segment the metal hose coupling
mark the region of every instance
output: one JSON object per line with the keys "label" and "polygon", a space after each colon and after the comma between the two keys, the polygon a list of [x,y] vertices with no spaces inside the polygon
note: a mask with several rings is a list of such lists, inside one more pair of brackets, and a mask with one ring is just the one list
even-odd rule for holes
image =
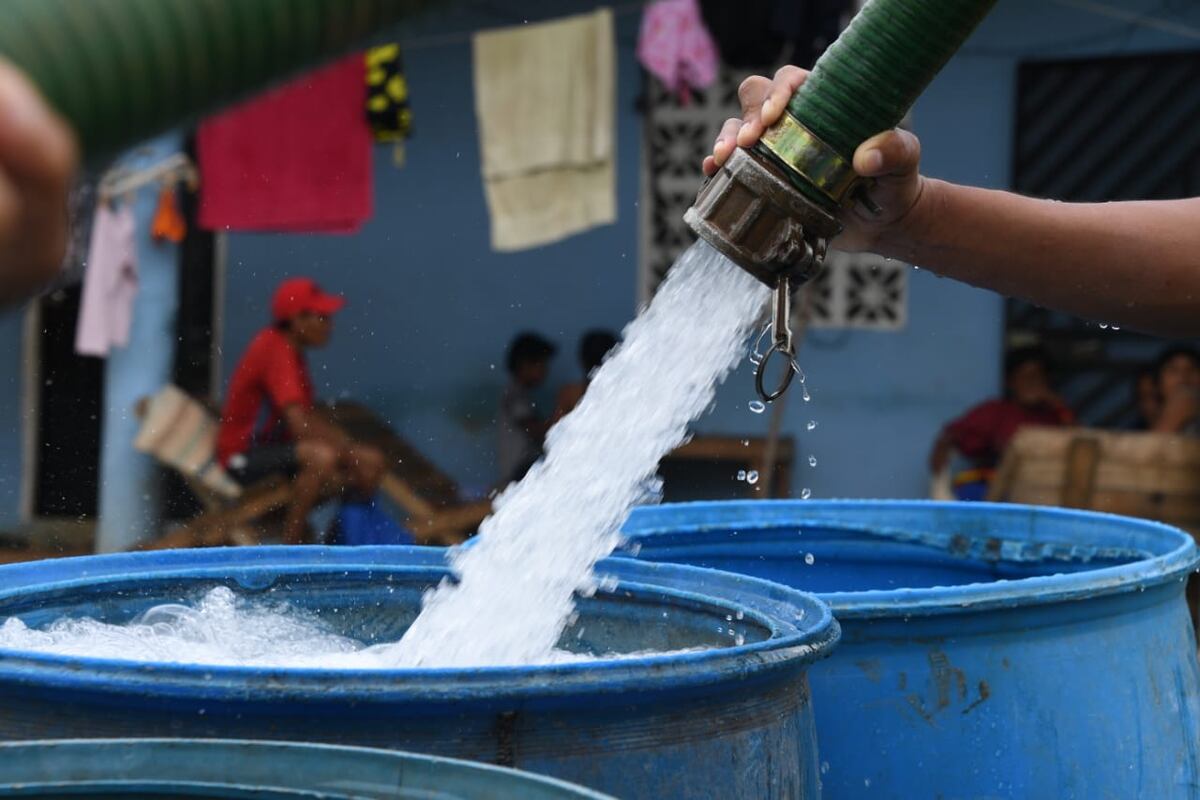
{"label": "metal hose coupling", "polygon": [[[699,236],[751,274],[774,289],[785,277],[794,288],[818,274],[830,241],[843,228],[833,210],[848,202],[859,182],[851,164],[786,112],[782,120],[765,133],[759,146],[752,150],[737,148],[721,169],[702,186],[692,207],[686,212],[685,221]],[[814,202],[796,186],[797,176],[823,194],[824,203]]]}

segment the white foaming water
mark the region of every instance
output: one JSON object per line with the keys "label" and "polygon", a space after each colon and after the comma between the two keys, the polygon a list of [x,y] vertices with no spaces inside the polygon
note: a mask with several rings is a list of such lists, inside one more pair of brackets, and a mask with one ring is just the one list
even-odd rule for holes
{"label": "white foaming water", "polygon": [[625,329],[623,342],[596,373],[578,407],[548,434],[545,456],[522,481],[497,498],[495,514],[483,523],[476,546],[457,553],[453,565],[460,582],[447,581],[426,596],[424,610],[392,654],[397,665],[439,667],[531,664],[547,660],[574,610],[573,594],[590,589],[593,566],[619,543],[618,530],[631,508],[656,490],[653,484],[659,460],[685,440],[688,424],[710,407],[716,386],[745,354],[745,342],[770,293],[763,285],[701,241],[683,254],[647,309]]}
{"label": "white foaming water", "polygon": [[[267,603],[237,597],[231,589],[221,587],[212,589],[193,605],[165,604],[151,608],[126,625],[109,624],[89,618],[59,619],[43,630],[31,629],[15,617],[0,625],[0,648],[73,656],[128,661],[270,668],[394,669],[394,659],[390,655],[396,643],[369,644],[338,634],[316,615],[279,603]],[[555,649],[541,663],[558,664],[601,659],[625,659],[658,654],[647,651],[592,656]],[[693,648],[670,652],[690,652]]]}
{"label": "white foaming water", "polygon": [[61,618],[42,630],[30,629],[17,618],[9,618],[0,628],[0,647],[93,658],[216,665],[251,665],[267,667],[343,667],[370,666],[372,659],[382,666],[375,652],[358,641],[334,633],[315,616],[278,604],[254,603],[239,599],[231,589],[215,587],[194,605],[168,604],[153,607],[127,624],[110,624],[87,618]]}

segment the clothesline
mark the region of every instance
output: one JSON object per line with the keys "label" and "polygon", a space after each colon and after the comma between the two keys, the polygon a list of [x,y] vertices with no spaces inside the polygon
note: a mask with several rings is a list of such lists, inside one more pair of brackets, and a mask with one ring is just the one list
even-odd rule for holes
{"label": "clothesline", "polygon": [[[1091,0],[1051,0],[1056,4],[1100,16],[1122,20],[1132,26],[1158,30],[1187,38],[1200,40],[1200,29],[1178,22],[1162,19],[1153,14],[1138,14],[1119,9],[1105,3]],[[401,45],[407,51],[425,49],[469,42],[479,30],[475,29],[399,40]],[[639,2],[630,2],[611,6],[613,13],[618,16],[641,12],[649,3],[643,0]],[[1020,51],[1013,49],[1012,56],[1022,55]]]}
{"label": "clothesline", "polygon": [[[472,37],[483,28],[427,36],[410,38],[402,38],[398,41],[405,52],[410,51],[470,42]],[[608,6],[614,15],[621,16],[641,12],[648,3],[644,1],[638,2],[632,2]],[[535,20],[540,22],[545,20]]]}

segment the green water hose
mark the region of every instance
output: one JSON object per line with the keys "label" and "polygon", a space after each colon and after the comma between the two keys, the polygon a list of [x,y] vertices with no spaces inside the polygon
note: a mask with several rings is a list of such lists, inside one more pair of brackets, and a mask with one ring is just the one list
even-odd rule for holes
{"label": "green water hose", "polygon": [[[846,161],[851,161],[856,148],[869,137],[898,125],[920,95],[970,35],[995,4],[996,0],[875,0],[867,4],[817,62],[806,82],[792,97],[787,112]],[[819,202],[826,203],[832,199],[820,192],[813,193],[811,184],[801,179],[794,182]]]}
{"label": "green water hose", "polygon": [[853,153],[864,140],[898,125],[918,97],[995,4],[996,0],[870,0],[817,62],[804,84],[794,93],[781,120],[770,128],[752,150],[737,149],[718,173],[703,186],[685,219],[695,232],[755,276],[774,287],[785,277],[793,287],[811,278],[819,270],[828,242],[841,231],[840,217],[855,201],[872,206],[852,165]]}
{"label": "green water hose", "polygon": [[0,54],[22,68],[76,131],[87,160],[110,155],[158,133],[188,121],[303,68],[342,53],[365,38],[387,29],[403,17],[434,4],[434,0],[1,0]]}

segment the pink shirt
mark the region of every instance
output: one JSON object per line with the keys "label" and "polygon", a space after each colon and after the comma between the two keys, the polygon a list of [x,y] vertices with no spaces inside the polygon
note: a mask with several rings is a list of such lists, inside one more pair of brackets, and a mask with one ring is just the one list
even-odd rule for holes
{"label": "pink shirt", "polygon": [[134,215],[130,204],[123,204],[115,210],[103,201],[97,205],[92,227],[79,317],[77,322],[75,348],[80,355],[106,357],[113,347],[123,347],[128,344],[135,300],[138,288],[138,271]]}
{"label": "pink shirt", "polygon": [[718,68],[718,57],[716,47],[704,23],[696,0],[658,0],[648,7],[643,17],[636,54],[642,64],[670,90],[679,93],[686,102],[690,89],[705,89],[715,81]]}

